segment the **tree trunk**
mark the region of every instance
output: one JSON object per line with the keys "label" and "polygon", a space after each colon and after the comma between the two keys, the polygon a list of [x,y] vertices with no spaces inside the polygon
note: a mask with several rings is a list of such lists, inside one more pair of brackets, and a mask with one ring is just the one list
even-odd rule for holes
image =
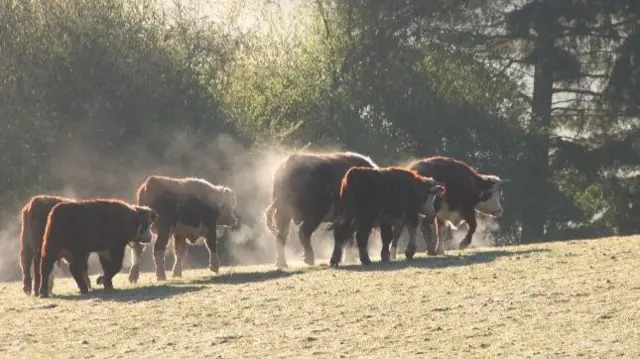
{"label": "tree trunk", "polygon": [[551,128],[551,111],[553,91],[553,74],[548,62],[548,56],[546,56],[553,47],[553,39],[548,31],[540,31],[536,43],[536,49],[537,57],[535,65],[534,86],[532,104],[532,115],[529,132],[528,155],[528,193],[527,200],[528,204],[524,209],[523,217],[522,242],[527,243],[542,241],[544,236],[544,226],[546,222],[549,191],[549,179],[550,175],[549,164],[549,152]]}

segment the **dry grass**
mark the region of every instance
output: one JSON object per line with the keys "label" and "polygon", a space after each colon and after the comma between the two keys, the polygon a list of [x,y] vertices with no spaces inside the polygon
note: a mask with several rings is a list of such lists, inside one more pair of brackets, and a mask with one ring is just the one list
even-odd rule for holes
{"label": "dry grass", "polygon": [[0,356],[10,358],[113,358],[117,357],[146,358],[169,357],[271,358],[288,357],[366,358],[455,357],[485,358],[502,357],[588,357],[597,358],[620,357],[637,358],[640,354],[640,236],[505,248],[490,248],[461,252],[450,252],[447,256],[434,258],[421,257],[411,262],[402,259],[388,265],[375,264],[367,268],[356,265],[334,270],[322,265],[311,268],[302,266],[279,272],[268,266],[223,268],[220,276],[213,277],[206,271],[186,271],[183,279],[159,284],[147,273],[137,286],[128,285],[125,274],[117,275],[115,285],[121,289],[112,293],[97,291],[81,298],[71,278],[56,281],[55,297],[45,300],[25,297],[18,283],[3,283],[0,288]]}

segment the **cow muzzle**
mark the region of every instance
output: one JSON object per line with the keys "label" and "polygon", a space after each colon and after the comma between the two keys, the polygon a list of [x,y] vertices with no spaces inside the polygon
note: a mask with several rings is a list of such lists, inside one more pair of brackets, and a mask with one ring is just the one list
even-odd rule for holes
{"label": "cow muzzle", "polygon": [[147,244],[151,242],[153,238],[153,235],[150,228],[147,228],[138,238],[138,240],[140,243]]}

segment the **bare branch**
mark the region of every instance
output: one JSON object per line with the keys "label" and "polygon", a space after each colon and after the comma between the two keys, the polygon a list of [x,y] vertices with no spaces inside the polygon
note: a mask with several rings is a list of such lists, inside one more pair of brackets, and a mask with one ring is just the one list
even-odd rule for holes
{"label": "bare branch", "polygon": [[556,93],[567,93],[578,94],[596,97],[602,96],[602,94],[600,93],[588,90],[581,89],[563,88],[553,88],[553,92]]}

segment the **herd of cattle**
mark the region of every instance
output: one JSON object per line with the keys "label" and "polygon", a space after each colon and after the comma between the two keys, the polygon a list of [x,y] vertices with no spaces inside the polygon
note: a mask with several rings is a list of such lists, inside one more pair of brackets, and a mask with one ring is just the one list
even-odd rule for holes
{"label": "herd of cattle", "polygon": [[[500,200],[502,186],[507,180],[493,175],[481,174],[463,162],[445,157],[433,157],[417,160],[403,167],[379,167],[368,157],[352,152],[333,153],[296,153],[289,156],[280,164],[274,175],[271,202],[265,212],[266,226],[276,239],[276,267],[286,268],[285,247],[291,221],[299,226],[298,233],[307,265],[315,265],[314,252],[309,239],[321,223],[328,223],[334,235],[334,248],[330,261],[331,266],[337,267],[341,261],[343,246],[357,244],[361,265],[369,265],[368,242],[373,227],[379,228],[382,241],[381,261],[395,260],[399,238],[403,228],[407,228],[409,239],[405,254],[409,261],[416,253],[416,234],[422,217],[421,229],[430,256],[443,253],[437,229],[446,229],[445,221],[457,225],[466,221],[469,230],[460,245],[460,250],[469,246],[477,226],[475,214],[476,210],[492,216],[500,216],[502,212]],[[186,252],[186,241],[193,243],[203,236],[209,252],[209,269],[217,274],[220,265],[216,249],[217,226],[236,227],[239,223],[235,210],[236,196],[233,189],[194,178],[176,178],[153,175],[146,178],[137,191],[137,204],[106,198],[77,199],[50,195],[38,195],[30,199],[21,212],[20,264],[22,271],[24,293],[48,298],[52,290],[54,265],[64,259],[81,293],[86,294],[91,287],[88,275],[88,258],[91,253],[98,253],[102,269],[96,283],[108,290],[113,288],[112,279],[122,268],[126,247],[130,247],[132,256],[129,281],[135,284],[139,277],[141,256],[146,244],[151,243],[155,232],[153,255],[157,281],[165,280],[165,253],[169,240],[173,236],[174,256],[173,276],[180,277]]]}

